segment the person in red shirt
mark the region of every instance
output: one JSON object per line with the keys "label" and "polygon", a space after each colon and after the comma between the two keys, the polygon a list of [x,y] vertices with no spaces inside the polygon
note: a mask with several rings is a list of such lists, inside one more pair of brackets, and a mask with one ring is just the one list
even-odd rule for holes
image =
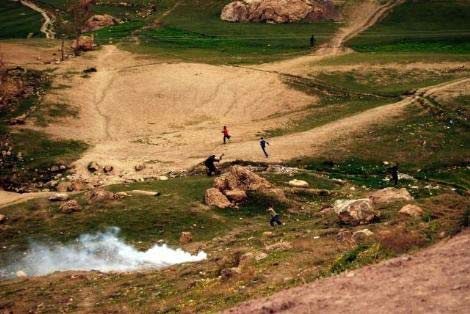
{"label": "person in red shirt", "polygon": [[226,141],[229,140],[230,140],[231,136],[229,134],[228,128],[225,126],[224,126],[222,131],[223,135],[223,143],[226,144]]}

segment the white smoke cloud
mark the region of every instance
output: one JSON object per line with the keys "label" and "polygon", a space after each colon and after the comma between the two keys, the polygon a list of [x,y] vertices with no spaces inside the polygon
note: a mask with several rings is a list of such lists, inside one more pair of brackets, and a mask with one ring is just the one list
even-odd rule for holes
{"label": "white smoke cloud", "polygon": [[113,227],[101,233],[81,235],[74,243],[66,245],[48,245],[33,243],[30,248],[18,262],[13,263],[0,271],[0,276],[11,277],[18,271],[24,271],[30,276],[46,275],[53,272],[70,270],[81,271],[97,270],[103,272],[127,272],[168,266],[180,263],[201,261],[207,258],[207,254],[201,251],[196,256],[179,249],[173,249],[164,244],[154,246],[146,251],[140,251],[118,238],[119,228]]}

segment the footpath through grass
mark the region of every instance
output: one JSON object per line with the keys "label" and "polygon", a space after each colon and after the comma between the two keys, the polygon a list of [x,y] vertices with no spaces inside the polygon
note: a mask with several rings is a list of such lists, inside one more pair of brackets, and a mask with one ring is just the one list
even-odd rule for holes
{"label": "footpath through grass", "polygon": [[397,7],[380,22],[351,40],[348,45],[355,50],[361,52],[424,52],[447,53],[470,53],[470,2],[463,0],[453,0],[445,1],[439,0],[417,1],[409,0],[404,4]]}
{"label": "footpath through grass", "polygon": [[33,37],[44,37],[44,35],[39,31],[42,24],[42,16],[38,13],[22,5],[18,2],[4,0],[0,2],[0,39],[17,38],[27,38],[31,33]]}

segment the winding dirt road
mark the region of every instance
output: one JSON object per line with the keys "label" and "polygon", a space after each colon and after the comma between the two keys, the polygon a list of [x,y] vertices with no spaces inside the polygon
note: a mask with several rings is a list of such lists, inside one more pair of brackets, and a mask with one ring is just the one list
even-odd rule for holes
{"label": "winding dirt road", "polygon": [[41,32],[49,39],[54,39],[55,37],[55,33],[53,30],[53,26],[54,18],[46,11],[39,7],[34,3],[30,1],[26,0],[20,0],[20,3],[25,6],[41,14],[44,19],[44,21],[40,29]]}

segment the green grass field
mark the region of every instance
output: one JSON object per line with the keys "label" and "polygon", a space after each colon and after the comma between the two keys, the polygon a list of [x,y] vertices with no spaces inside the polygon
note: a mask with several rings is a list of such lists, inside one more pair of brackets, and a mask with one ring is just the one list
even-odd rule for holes
{"label": "green grass field", "polygon": [[7,1],[0,1],[0,39],[17,38],[27,38],[29,34],[33,34],[33,37],[43,37],[43,33],[40,33],[40,28],[42,24],[42,16],[38,13],[27,8],[17,2]]}
{"label": "green grass field", "polygon": [[470,53],[470,2],[462,0],[453,0],[447,1],[435,0],[427,1],[408,1],[404,4],[397,7],[380,22],[350,41],[348,45],[358,52],[413,52],[454,53]]}

